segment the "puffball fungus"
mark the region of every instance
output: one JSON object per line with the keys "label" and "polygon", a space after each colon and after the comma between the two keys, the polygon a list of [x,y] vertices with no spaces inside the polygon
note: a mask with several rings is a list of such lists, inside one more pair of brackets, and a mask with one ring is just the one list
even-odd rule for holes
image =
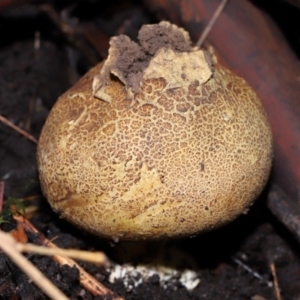
{"label": "puffball fungus", "polygon": [[92,233],[105,237],[125,239],[150,239],[191,235],[219,227],[233,220],[250,206],[262,190],[269,176],[272,157],[272,140],[270,128],[262,105],[254,92],[244,80],[220,65],[211,51],[191,47],[191,42],[187,32],[167,22],[146,26],[140,30],[137,44],[124,35],[111,38],[109,55],[106,61],[93,68],[76,84],[59,98],[49,115],[41,134],[38,147],[38,166],[42,189],[53,209],[69,221]]}

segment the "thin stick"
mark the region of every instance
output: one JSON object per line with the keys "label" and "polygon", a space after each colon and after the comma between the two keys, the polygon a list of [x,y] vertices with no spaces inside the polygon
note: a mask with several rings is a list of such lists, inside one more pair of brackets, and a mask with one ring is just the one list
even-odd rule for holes
{"label": "thin stick", "polygon": [[16,248],[16,242],[9,234],[4,232],[0,230],[0,247],[20,269],[32,279],[35,284],[48,296],[52,299],[57,300],[68,300],[68,298],[47,278],[29,261],[22,255],[18,251]]}
{"label": "thin stick", "polygon": [[212,28],[216,22],[221,13],[222,12],[229,1],[230,0],[222,0],[222,1],[214,13],[211,19],[204,30],[197,43],[196,44],[197,47],[200,48],[207,37]]}
{"label": "thin stick", "polygon": [[0,116],[0,121],[4,123],[6,125],[12,128],[16,131],[24,136],[28,139],[35,143],[37,143],[37,140],[31,135],[24,130],[15,125],[7,119],[1,115]]}
{"label": "thin stick", "polygon": [[270,267],[273,278],[273,282],[275,293],[276,299],[278,300],[282,300],[281,296],[280,291],[278,280],[276,272],[275,264],[272,262],[271,264],[270,262]]}
{"label": "thin stick", "polygon": [[255,271],[240,260],[234,257],[232,257],[232,259],[233,261],[244,269],[262,282],[267,284],[270,288],[271,287],[273,286],[272,282],[267,280],[261,275],[257,272]]}
{"label": "thin stick", "polygon": [[108,264],[108,260],[106,256],[103,252],[93,252],[70,249],[52,248],[30,244],[26,244],[18,243],[17,246],[18,251],[23,252],[29,252],[42,255],[47,255],[51,256],[56,255],[60,255],[93,263],[101,265],[106,265]]}
{"label": "thin stick", "polygon": [[[93,276],[88,273],[73,260],[71,258],[65,257],[58,255],[54,255],[51,257],[61,265],[67,264],[71,267],[76,267],[79,271],[79,280],[81,285],[88,290],[94,295],[99,295],[103,297],[108,297],[112,300],[123,300],[123,298],[116,295],[110,290],[97,281]],[[49,247],[57,249],[58,247],[53,243],[47,239],[32,225],[30,221],[25,218],[21,216],[14,216],[14,218],[17,222],[23,226],[25,230],[29,231],[36,234],[38,238],[37,242],[41,243],[40,244],[49,246]]]}
{"label": "thin stick", "polygon": [[0,212],[2,212],[3,206],[3,199],[4,195],[5,183],[4,181],[0,181]]}

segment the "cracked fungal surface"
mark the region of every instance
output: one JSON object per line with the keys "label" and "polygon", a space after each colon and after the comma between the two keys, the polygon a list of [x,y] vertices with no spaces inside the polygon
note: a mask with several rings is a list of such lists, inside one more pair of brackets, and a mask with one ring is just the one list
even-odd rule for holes
{"label": "cracked fungal surface", "polygon": [[93,96],[92,82],[101,72],[104,64],[99,64],[60,98],[52,110],[43,129],[38,146],[38,162],[42,188],[52,207],[72,223],[100,236],[130,239],[168,237],[190,235],[219,227],[231,221],[248,208],[263,189],[269,175],[272,157],[272,140],[269,125],[260,101],[246,82],[218,64],[211,69],[202,52],[203,61],[212,74],[205,80],[196,80],[178,87],[170,87],[168,80],[163,75],[157,78],[140,76],[139,90],[132,93],[125,84],[115,77],[107,76],[101,88],[109,101],[103,101]]}

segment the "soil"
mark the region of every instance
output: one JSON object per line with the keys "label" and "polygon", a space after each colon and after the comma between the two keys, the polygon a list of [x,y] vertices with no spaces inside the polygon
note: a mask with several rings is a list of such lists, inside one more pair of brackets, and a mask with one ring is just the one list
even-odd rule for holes
{"label": "soil", "polygon": [[[134,266],[159,264],[182,272],[186,269],[192,270],[200,282],[190,291],[179,281],[180,275],[164,283],[159,275],[151,273],[148,278],[144,278],[139,285],[133,286],[137,279],[120,279],[110,282],[112,270],[86,263],[79,262],[84,268],[107,287],[126,299],[253,299],[276,299],[271,265],[275,266],[282,298],[295,300],[300,298],[300,247],[293,237],[268,210],[265,203],[268,187],[247,214],[222,229],[192,238],[155,242],[120,242],[103,240],[83,232],[61,219],[52,211],[40,190],[36,165],[36,144],[0,122],[0,181],[5,182],[4,201],[19,198],[25,199],[25,205],[35,209],[30,220],[48,239],[55,239],[56,244],[61,247],[105,252],[116,265],[123,266],[129,264]],[[13,7],[9,7],[0,13],[0,115],[5,117],[37,138],[48,114],[58,96],[74,83],[92,65],[87,55],[74,47],[73,40],[65,37],[48,16],[36,3]],[[134,38],[142,24],[158,22],[139,2],[111,1],[107,4],[90,1],[79,2],[69,1],[49,1],[57,11],[77,28],[78,21],[94,23],[105,37],[122,33]],[[49,299],[10,260],[4,253],[0,252],[0,299]],[[48,257],[26,254],[27,258],[32,262],[60,289],[71,299],[104,299],[94,296],[80,286],[77,269],[59,265]],[[276,12],[274,6],[265,4],[263,8],[273,15],[278,24],[291,22],[292,16],[299,17],[300,12],[291,14],[287,13],[285,20],[281,13],[293,8],[277,2]],[[299,37],[289,31],[286,37],[299,55]],[[11,218],[9,222],[0,224],[2,230],[9,231],[15,228],[15,222]],[[29,242],[34,243],[37,236],[27,232]],[[103,53],[108,50],[103,42]],[[289,30],[290,26],[286,25],[282,27]],[[99,61],[104,58],[97,54]]]}

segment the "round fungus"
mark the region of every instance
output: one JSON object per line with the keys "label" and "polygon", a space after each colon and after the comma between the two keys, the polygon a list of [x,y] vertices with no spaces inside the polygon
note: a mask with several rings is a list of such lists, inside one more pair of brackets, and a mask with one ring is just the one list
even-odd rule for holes
{"label": "round fungus", "polygon": [[139,34],[137,44],[125,36],[113,37],[107,60],[93,68],[69,90],[60,97],[51,111],[42,131],[38,147],[38,165],[42,189],[53,209],[69,221],[90,232],[105,237],[114,237],[122,239],[151,239],[192,235],[222,226],[233,220],[250,206],[262,190],[269,176],[272,158],[272,136],[265,112],[255,93],[244,80],[220,65],[211,50],[193,49],[187,32],[167,22],[143,26]]}

